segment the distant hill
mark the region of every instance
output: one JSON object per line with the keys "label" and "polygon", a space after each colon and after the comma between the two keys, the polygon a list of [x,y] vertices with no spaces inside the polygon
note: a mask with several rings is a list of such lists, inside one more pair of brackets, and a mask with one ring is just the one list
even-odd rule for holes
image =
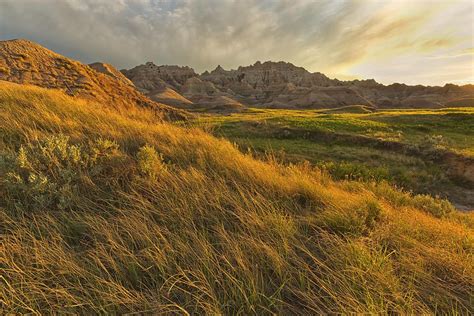
{"label": "distant hill", "polygon": [[372,79],[365,80],[342,81],[335,79],[331,79],[321,73],[312,73],[303,68],[284,62],[272,62],[268,61],[263,63],[259,62],[245,67],[239,67],[235,70],[224,70],[220,65],[210,72],[206,71],[199,76],[191,67],[167,66],[157,66],[150,62],[122,72],[141,90],[152,98],[154,94],[153,89],[149,89],[151,82],[159,81],[162,86],[170,88],[193,102],[197,106],[215,106],[224,96],[227,101],[232,100],[242,106],[251,106],[269,108],[332,108],[353,105],[362,105],[386,108],[438,108],[450,105],[473,106],[474,92],[474,85],[460,86],[449,84],[442,87],[412,86],[401,84],[383,85]]}
{"label": "distant hill", "polygon": [[155,109],[158,115],[170,119],[182,119],[186,117],[186,113],[163,104],[152,101],[137,90],[130,81],[111,65],[99,63],[92,64],[90,67],[72,59],[67,58],[30,41],[20,39],[16,40],[0,41],[0,80],[9,81],[22,84],[29,84],[61,90],[72,96],[93,100],[105,105],[117,108],[126,108],[136,106],[141,106]]}

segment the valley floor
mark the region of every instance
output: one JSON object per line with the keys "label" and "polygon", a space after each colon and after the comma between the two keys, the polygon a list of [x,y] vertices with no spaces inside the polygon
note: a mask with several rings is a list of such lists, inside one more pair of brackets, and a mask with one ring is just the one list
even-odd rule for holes
{"label": "valley floor", "polygon": [[272,155],[282,162],[293,163],[306,160],[328,172],[336,179],[349,179],[367,181],[387,181],[406,190],[447,198],[461,210],[474,210],[473,172],[474,168],[474,108],[419,109],[407,110],[388,110],[372,111],[362,107],[355,106],[330,110],[292,110],[250,109],[243,112],[226,115],[201,115],[195,123],[208,129],[216,135],[227,138],[236,143],[244,151],[250,150],[260,155]]}

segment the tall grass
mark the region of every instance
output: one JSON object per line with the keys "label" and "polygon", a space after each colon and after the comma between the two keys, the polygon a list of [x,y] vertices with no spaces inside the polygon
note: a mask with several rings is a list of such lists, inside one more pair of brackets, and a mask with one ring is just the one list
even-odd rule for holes
{"label": "tall grass", "polygon": [[229,142],[217,139],[198,129],[179,127],[160,122],[148,110],[112,111],[93,103],[71,98],[58,91],[0,83],[0,211],[1,253],[0,302],[3,313],[71,313],[230,314],[398,313],[429,313],[472,314],[474,279],[474,221],[471,215],[457,213],[445,202],[428,197],[412,196],[385,185],[371,185],[348,181],[334,182],[321,171],[306,164],[284,166],[273,160],[262,161],[241,153]]}

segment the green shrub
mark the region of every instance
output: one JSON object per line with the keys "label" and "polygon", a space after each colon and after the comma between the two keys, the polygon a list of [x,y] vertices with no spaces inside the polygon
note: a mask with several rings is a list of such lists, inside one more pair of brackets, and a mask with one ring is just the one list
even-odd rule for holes
{"label": "green shrub", "polygon": [[140,172],[147,177],[151,179],[156,180],[159,174],[166,170],[166,166],[162,154],[158,154],[153,146],[145,145],[139,149],[137,156],[138,167]]}
{"label": "green shrub", "polygon": [[87,145],[75,145],[70,143],[69,137],[62,134],[48,137],[41,141],[31,143],[25,146],[21,146],[13,156],[4,156],[5,179],[4,183],[8,193],[8,205],[13,206],[18,209],[32,209],[57,208],[63,210],[72,207],[82,192],[86,192],[96,185],[105,184],[106,174],[110,168],[106,166],[120,155],[117,143],[100,139]]}

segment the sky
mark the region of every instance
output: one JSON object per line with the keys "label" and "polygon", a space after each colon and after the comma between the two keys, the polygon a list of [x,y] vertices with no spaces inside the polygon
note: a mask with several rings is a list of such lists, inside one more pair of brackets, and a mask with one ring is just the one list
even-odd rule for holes
{"label": "sky", "polygon": [[86,63],[98,61],[111,63],[118,68],[129,68],[152,60],[156,64],[189,65],[199,72],[211,70],[220,65],[226,69],[233,69],[260,61],[286,61],[305,68],[312,72],[322,72],[330,77],[343,80],[372,78],[382,83],[402,82],[409,84],[442,85],[449,82],[459,84],[474,83],[474,1],[467,0],[233,0],[0,0],[0,39],[25,38],[39,43],[59,53]]}

